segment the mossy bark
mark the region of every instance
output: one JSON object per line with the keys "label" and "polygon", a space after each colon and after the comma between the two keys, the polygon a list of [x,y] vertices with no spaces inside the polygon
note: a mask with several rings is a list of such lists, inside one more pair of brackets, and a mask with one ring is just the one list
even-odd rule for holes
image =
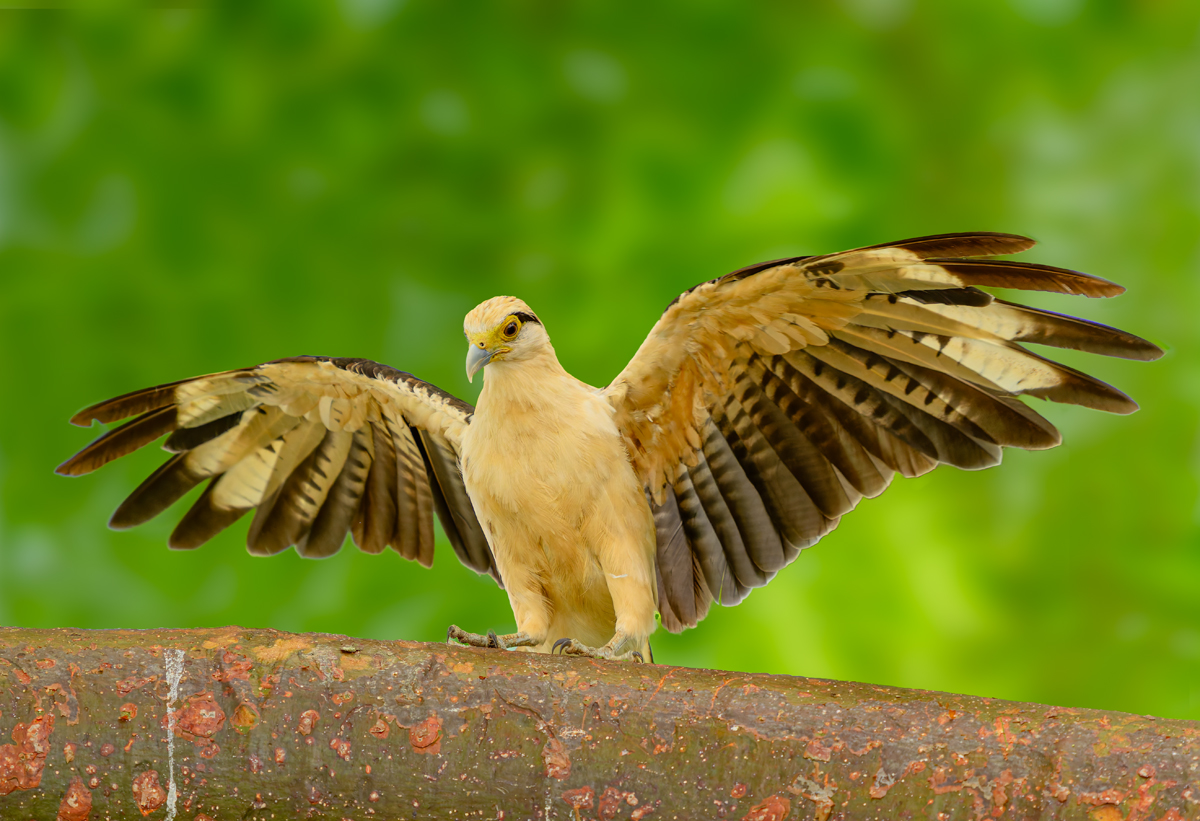
{"label": "mossy bark", "polygon": [[0,628],[0,732],[13,742],[0,745],[0,818],[119,819],[418,818],[599,819],[1074,818],[1102,821],[1200,818],[1200,723],[801,678],[721,672],[410,643],[229,628],[218,630],[89,631]]}

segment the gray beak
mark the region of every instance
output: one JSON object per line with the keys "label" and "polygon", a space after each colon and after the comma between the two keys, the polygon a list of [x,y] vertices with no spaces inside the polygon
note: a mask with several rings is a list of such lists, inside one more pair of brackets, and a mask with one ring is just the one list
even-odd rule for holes
{"label": "gray beak", "polygon": [[469,382],[473,382],[473,376],[490,361],[494,353],[478,346],[470,345],[466,359],[466,372]]}

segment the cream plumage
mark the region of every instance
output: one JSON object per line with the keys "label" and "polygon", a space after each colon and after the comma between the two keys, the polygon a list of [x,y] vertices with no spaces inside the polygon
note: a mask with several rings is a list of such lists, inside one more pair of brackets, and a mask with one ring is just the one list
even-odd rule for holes
{"label": "cream plumage", "polygon": [[469,376],[486,367],[486,382],[475,408],[406,373],[365,360],[297,357],[138,391],[88,408],[71,419],[79,425],[138,417],[101,437],[58,468],[65,475],[85,474],[162,436],[172,457],[122,504],[109,524],[118,529],[148,521],[205,479],[209,484],[169,538],[172,547],[195,548],[253,508],[248,549],[264,556],[294,545],[303,556],[323,557],[339,550],[347,533],[367,552],[392,548],[426,565],[432,562],[434,511],[463,564],[492,575],[507,591],[518,631],[481,635],[451,627],[450,636],[481,646],[522,647],[608,657],[647,657],[657,611],[670,631],[696,625],[714,601],[734,605],[831,530],[863,498],[880,494],[895,474],[917,476],[943,462],[971,470],[998,463],[1002,447],[1048,448],[1061,441],[1053,426],[1019,400],[1023,394],[1125,414],[1137,406],[1117,389],[1024,348],[1024,342],[1148,361],[1162,355],[1157,346],[1117,329],[996,299],[979,286],[1113,297],[1123,290],[1113,283],[1073,271],[991,258],[1028,249],[1032,241],[1008,234],[974,233],[926,237],[829,255],[778,260],[748,267],[695,287],[673,301],[625,370],[604,390],[587,386],[562,369],[542,322],[524,302],[508,296],[487,300],[466,316]]}

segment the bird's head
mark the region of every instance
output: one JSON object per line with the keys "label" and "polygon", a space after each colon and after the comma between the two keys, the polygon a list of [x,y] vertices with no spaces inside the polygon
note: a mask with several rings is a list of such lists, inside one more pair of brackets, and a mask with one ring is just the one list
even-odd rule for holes
{"label": "bird's head", "polygon": [[467,314],[464,321],[464,330],[469,346],[466,362],[467,375],[470,382],[476,372],[490,363],[501,361],[513,362],[529,358],[547,349],[549,345],[548,337],[538,317],[522,300],[508,296],[498,296],[483,302]]}

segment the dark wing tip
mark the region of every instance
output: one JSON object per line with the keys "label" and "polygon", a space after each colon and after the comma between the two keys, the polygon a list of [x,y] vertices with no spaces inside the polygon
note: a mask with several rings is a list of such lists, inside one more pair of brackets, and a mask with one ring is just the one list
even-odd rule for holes
{"label": "dark wing tip", "polygon": [[1089,275],[1090,277],[1089,285],[1092,286],[1093,292],[1085,292],[1084,295],[1092,297],[1096,296],[1107,298],[1118,296],[1125,293],[1126,289],[1125,286],[1097,276]]}
{"label": "dark wing tip", "polygon": [[111,461],[138,449],[175,429],[176,415],[174,407],[169,405],[145,413],[133,420],[104,434],[82,449],[56,470],[61,475],[82,475],[96,470]]}
{"label": "dark wing tip", "polygon": [[71,424],[83,427],[90,426],[93,420],[108,423],[119,421],[128,417],[159,409],[173,403],[177,386],[199,377],[194,377],[189,379],[176,381],[134,391],[94,404],[80,411],[69,420]]}
{"label": "dark wing tip", "polygon": [[1119,415],[1127,415],[1135,412],[1141,408],[1136,401],[1123,392],[1113,388],[1111,393],[1102,400],[1103,407],[1096,408],[1102,410]]}
{"label": "dark wing tip", "polygon": [[1043,264],[990,259],[977,259],[946,257],[930,257],[923,260],[928,264],[937,265],[956,277],[965,285],[976,285],[1032,291],[1044,291],[1091,297],[1114,297],[1124,292],[1125,288],[1107,279],[1077,271]]}
{"label": "dark wing tip", "polygon": [[[1096,390],[1089,396],[1073,400],[1069,403],[1117,415],[1129,415],[1141,409],[1136,401],[1122,391],[1100,381],[1102,389]],[[1038,394],[1031,392],[1030,396],[1037,396]],[[1051,401],[1060,401],[1052,397]]]}
{"label": "dark wing tip", "polygon": [[83,427],[90,427],[92,423],[96,418],[95,413],[96,406],[92,406],[79,412],[70,418],[69,423],[76,426]]}
{"label": "dark wing tip", "polygon": [[128,516],[124,515],[124,511],[119,508],[110,518],[107,526],[111,530],[122,531],[131,529],[142,522],[131,520]]}
{"label": "dark wing tip", "polygon": [[1155,361],[1163,357],[1165,353],[1163,348],[1145,339],[1128,333],[1123,340],[1124,345],[1120,350],[1111,354],[1121,358],[1140,361]]}
{"label": "dark wing tip", "polygon": [[96,463],[93,452],[93,447],[95,443],[91,443],[55,468],[55,474],[62,476],[68,476],[72,477],[86,475],[97,469],[100,465]]}
{"label": "dark wing tip", "polygon": [[948,257],[985,257],[1020,253],[1033,247],[1037,241],[1025,236],[999,232],[959,232],[930,235],[867,246],[861,250],[880,248],[901,248],[909,251],[924,259],[941,256]]}
{"label": "dark wing tip", "polygon": [[1140,337],[1132,337],[1136,340],[1136,344],[1130,346],[1127,358],[1143,361],[1154,361],[1163,357],[1169,349],[1169,347],[1164,347]]}
{"label": "dark wing tip", "polygon": [[84,475],[86,471],[76,470],[73,464],[77,457],[72,457],[65,461],[55,468],[54,473],[61,476],[75,476]]}

